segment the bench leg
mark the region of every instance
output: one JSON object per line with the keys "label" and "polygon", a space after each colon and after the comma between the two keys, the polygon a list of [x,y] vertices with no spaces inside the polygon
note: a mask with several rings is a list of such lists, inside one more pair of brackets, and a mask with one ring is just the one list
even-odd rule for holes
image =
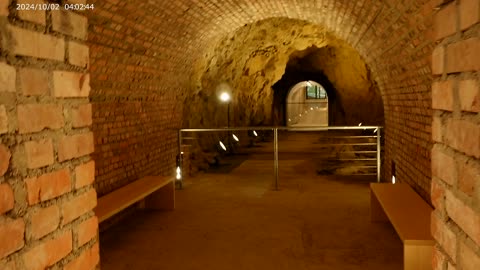
{"label": "bench leg", "polygon": [[425,245],[404,245],[404,270],[432,270],[432,252],[433,246]]}
{"label": "bench leg", "polygon": [[370,198],[371,205],[370,210],[371,208],[371,221],[374,222],[388,222],[389,220],[384,211],[378,200],[375,195],[372,191],[370,191],[371,199]]}
{"label": "bench leg", "polygon": [[145,209],[164,210],[174,210],[175,206],[175,185],[173,181],[172,181],[147,197],[145,199]]}

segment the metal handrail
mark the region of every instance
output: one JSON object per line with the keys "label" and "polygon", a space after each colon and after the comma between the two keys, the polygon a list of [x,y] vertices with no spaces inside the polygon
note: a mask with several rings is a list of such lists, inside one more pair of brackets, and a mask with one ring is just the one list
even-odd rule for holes
{"label": "metal handrail", "polygon": [[[238,127],[216,128],[199,128],[179,129],[178,134],[178,154],[181,165],[182,163],[182,132],[210,132],[233,131],[247,131],[256,130],[261,131],[272,130],[274,134],[274,168],[275,190],[278,190],[279,167],[278,156],[278,131],[317,131],[340,130],[375,130],[377,135],[372,137],[376,137],[377,139],[377,177],[377,182],[380,182],[381,166],[381,132],[382,126],[339,126],[317,127],[299,127],[273,126],[267,127],[263,126],[261,127]],[[177,180],[179,186],[182,187],[182,179]]]}

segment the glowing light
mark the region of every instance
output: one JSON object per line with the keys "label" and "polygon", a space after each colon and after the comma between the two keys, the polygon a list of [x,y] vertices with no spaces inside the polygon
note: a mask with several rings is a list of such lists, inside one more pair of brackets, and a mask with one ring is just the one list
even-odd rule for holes
{"label": "glowing light", "polygon": [[288,119],[289,122],[291,122],[291,119]]}
{"label": "glowing light", "polygon": [[176,171],[176,179],[179,180],[182,178],[181,174],[181,170],[180,166],[177,166]]}
{"label": "glowing light", "polygon": [[227,151],[227,149],[225,145],[224,145],[222,141],[219,141],[219,144],[224,151]]}
{"label": "glowing light", "polygon": [[378,129],[377,127],[374,131],[375,134],[378,130]]}
{"label": "glowing light", "polygon": [[184,153],[185,152],[181,152],[182,156]]}
{"label": "glowing light", "polygon": [[239,142],[239,138],[234,134],[232,134],[233,139],[238,142]]}
{"label": "glowing light", "polygon": [[221,92],[220,99],[222,102],[226,102],[230,101],[230,94],[226,92],[223,92],[222,94]]}
{"label": "glowing light", "polygon": [[358,126],[362,126],[362,122],[361,124],[360,122]]}
{"label": "glowing light", "polygon": [[311,108],[309,109],[313,111],[313,107],[309,107]]}
{"label": "glowing light", "polygon": [[254,130],[253,131],[254,136],[258,136],[257,132]]}
{"label": "glowing light", "polygon": [[395,184],[396,182],[396,180],[395,176],[392,176],[392,184]]}

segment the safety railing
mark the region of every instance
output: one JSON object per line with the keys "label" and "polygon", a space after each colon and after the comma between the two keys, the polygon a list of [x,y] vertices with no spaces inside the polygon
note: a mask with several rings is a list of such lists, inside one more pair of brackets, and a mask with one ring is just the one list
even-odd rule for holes
{"label": "safety railing", "polygon": [[[200,129],[180,129],[178,132],[178,145],[177,168],[177,187],[182,188],[183,184],[182,170],[183,158],[182,146],[184,140],[192,140],[196,138],[184,136],[184,133],[226,132],[228,139],[235,132],[253,132],[256,136],[256,132],[267,131],[273,132],[273,155],[274,177],[274,187],[277,191],[279,187],[279,140],[278,131],[284,131],[304,132],[313,131],[373,131],[368,134],[370,135],[350,136],[338,136],[332,138],[362,138],[375,139],[374,142],[358,143],[350,143],[337,144],[341,145],[372,146],[376,146],[376,149],[372,151],[368,151],[360,149],[352,152],[353,153],[375,154],[377,156],[373,158],[365,158],[364,160],[376,161],[376,174],[377,182],[380,182],[381,170],[381,130],[384,128],[380,126],[330,126],[326,127],[246,127],[224,128]],[[347,159],[342,161],[348,161]]]}

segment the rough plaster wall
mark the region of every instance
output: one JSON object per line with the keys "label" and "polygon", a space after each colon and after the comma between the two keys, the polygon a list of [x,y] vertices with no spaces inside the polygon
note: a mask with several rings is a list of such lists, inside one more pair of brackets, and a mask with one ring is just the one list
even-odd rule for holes
{"label": "rough plaster wall", "polygon": [[95,186],[100,196],[146,175],[173,175],[175,166],[175,157],[177,153],[177,129],[181,126],[182,96],[185,73],[175,65],[179,54],[174,48],[170,35],[161,25],[166,19],[157,15],[159,7],[149,2],[136,3],[129,1],[105,1],[92,1],[96,9],[88,13],[89,21],[89,38],[91,66],[91,80],[92,90],[90,96],[93,107],[93,130],[96,150],[93,157],[97,165]]}
{"label": "rough plaster wall", "polygon": [[45,3],[41,1],[9,1],[1,0],[0,5],[0,218],[0,269],[95,269],[99,262],[98,223],[92,210],[96,204],[96,193],[93,187],[95,165],[89,156],[94,150],[91,128],[92,118],[88,95],[90,91],[88,67],[88,48],[85,44],[88,20],[82,13],[69,11],[34,11],[17,10],[15,3]]}

